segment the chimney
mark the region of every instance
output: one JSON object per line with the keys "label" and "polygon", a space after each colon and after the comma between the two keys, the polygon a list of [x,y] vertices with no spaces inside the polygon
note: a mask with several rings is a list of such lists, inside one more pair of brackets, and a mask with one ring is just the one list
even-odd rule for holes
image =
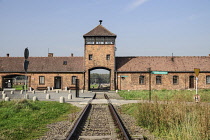
{"label": "chimney", "polygon": [[75,56],[73,55],[75,54],[71,53],[71,57]]}
{"label": "chimney", "polygon": [[48,53],[48,57],[53,57],[53,53]]}
{"label": "chimney", "polygon": [[8,52],[6,55],[8,58],[10,56]]}

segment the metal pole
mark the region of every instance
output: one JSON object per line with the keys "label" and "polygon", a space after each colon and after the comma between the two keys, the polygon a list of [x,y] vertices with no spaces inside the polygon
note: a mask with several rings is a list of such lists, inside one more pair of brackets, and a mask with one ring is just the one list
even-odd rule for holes
{"label": "metal pole", "polygon": [[149,74],[149,101],[151,101],[151,68],[148,68]]}
{"label": "metal pole", "polygon": [[197,90],[198,84],[197,86],[198,82],[198,77],[196,77],[196,96],[198,93],[198,88]]}

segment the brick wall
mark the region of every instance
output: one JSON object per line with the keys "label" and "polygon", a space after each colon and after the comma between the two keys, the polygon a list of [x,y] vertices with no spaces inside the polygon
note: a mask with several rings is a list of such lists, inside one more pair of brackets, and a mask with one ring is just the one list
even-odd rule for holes
{"label": "brick wall", "polygon": [[[161,90],[164,89],[172,90],[179,89],[190,89],[189,86],[189,78],[190,76],[194,76],[194,88],[191,89],[195,89],[195,74],[193,73],[170,73],[166,75],[163,75],[151,74],[151,89]],[[147,73],[118,73],[117,76],[117,81],[118,89],[121,90],[149,90],[149,74]],[[206,76],[209,75],[210,75],[209,73],[200,73],[198,77],[199,78],[198,83],[198,89],[210,89],[210,84],[206,84]],[[139,76],[145,76],[145,84],[139,84]],[[160,84],[156,84],[156,76],[161,76],[162,78],[162,83]],[[173,76],[177,76],[179,77],[178,82],[178,84],[173,84]],[[127,76],[123,78],[119,76]]]}

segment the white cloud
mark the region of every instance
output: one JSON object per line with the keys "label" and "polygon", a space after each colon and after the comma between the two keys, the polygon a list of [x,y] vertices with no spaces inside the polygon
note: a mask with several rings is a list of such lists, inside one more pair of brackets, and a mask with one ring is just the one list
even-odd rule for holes
{"label": "white cloud", "polygon": [[129,10],[133,10],[140,6],[146,2],[150,0],[135,0],[126,8]]}

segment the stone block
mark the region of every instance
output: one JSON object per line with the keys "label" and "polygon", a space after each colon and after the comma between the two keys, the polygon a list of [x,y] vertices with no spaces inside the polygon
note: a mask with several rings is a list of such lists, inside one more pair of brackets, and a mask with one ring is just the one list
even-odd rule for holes
{"label": "stone block", "polygon": [[5,99],[7,96],[7,94],[2,94],[2,99]]}
{"label": "stone block", "polygon": [[37,101],[38,99],[35,95],[33,98],[33,101]]}
{"label": "stone block", "polygon": [[29,99],[29,95],[27,93],[25,96],[25,99]]}
{"label": "stone block", "polygon": [[10,98],[9,97],[5,97],[5,101],[10,101]]}
{"label": "stone block", "polygon": [[68,99],[72,99],[72,94],[68,94]]}
{"label": "stone block", "polygon": [[46,94],[46,99],[50,99],[50,94]]}
{"label": "stone block", "polygon": [[65,99],[62,95],[60,98],[60,103],[65,103]]}

